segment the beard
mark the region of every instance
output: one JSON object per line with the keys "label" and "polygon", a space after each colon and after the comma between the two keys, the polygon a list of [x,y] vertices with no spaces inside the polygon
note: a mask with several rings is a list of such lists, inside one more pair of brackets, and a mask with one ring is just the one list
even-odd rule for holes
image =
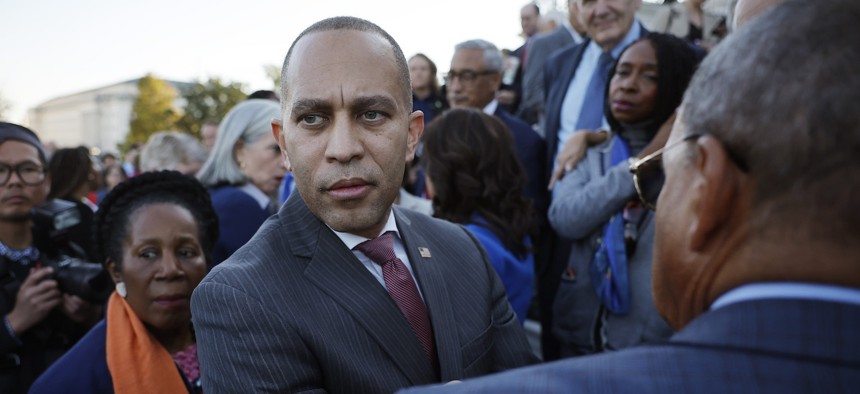
{"label": "beard", "polygon": [[5,215],[0,213],[0,222],[17,223],[25,222],[30,220],[30,216],[28,212],[26,213],[21,213]]}

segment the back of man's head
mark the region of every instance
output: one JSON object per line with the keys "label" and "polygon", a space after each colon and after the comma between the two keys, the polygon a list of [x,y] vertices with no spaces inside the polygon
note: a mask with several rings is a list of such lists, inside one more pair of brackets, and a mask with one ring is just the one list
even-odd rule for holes
{"label": "back of man's head", "polygon": [[732,159],[746,172],[751,182],[751,233],[768,237],[778,235],[782,242],[793,242],[785,237],[810,242],[856,246],[860,228],[860,212],[856,205],[860,191],[860,124],[856,114],[860,88],[860,74],[856,69],[860,61],[860,51],[855,50],[860,32],[860,3],[853,0],[808,1],[794,0],[773,8],[736,32],[718,47],[701,66],[690,86],[683,107],[683,118],[688,131],[713,135],[722,143]]}

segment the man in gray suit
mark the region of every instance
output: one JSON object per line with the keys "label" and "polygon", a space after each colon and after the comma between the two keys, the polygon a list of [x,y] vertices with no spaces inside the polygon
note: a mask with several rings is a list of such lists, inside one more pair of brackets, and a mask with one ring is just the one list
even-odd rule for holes
{"label": "man in gray suit", "polygon": [[[529,48],[529,55],[526,59],[523,69],[522,96],[517,116],[530,124],[537,124],[543,112],[544,96],[544,65],[546,61],[553,52],[565,47],[581,43],[584,39],[585,30],[579,19],[578,6],[576,0],[568,0],[568,19],[564,21],[563,25],[551,32],[535,37]],[[539,127],[539,134],[544,135],[543,129]]]}
{"label": "man in gray suit", "polygon": [[340,392],[383,393],[407,386],[462,379],[529,364],[535,359],[505,295],[503,287],[479,242],[465,228],[392,206],[399,189],[406,161],[412,160],[423,126],[423,113],[412,111],[408,66],[399,46],[387,33],[369,21],[348,17],[326,19],[309,27],[293,42],[284,62],[282,78],[282,120],[273,120],[273,133],[294,176],[297,190],[279,211],[262,225],[256,236],[211,272],[193,294],[192,305],[204,389],[207,393],[284,392]]}
{"label": "man in gray suit", "polygon": [[[860,124],[857,119],[857,93],[860,89],[860,52],[853,49],[860,34],[860,4],[854,0],[788,0],[761,15],[728,38],[707,57],[692,82],[662,157],[666,181],[657,205],[656,244],[654,254],[654,296],[658,309],[678,332],[667,342],[528,368],[437,389],[441,392],[468,392],[735,393],[854,392],[860,385],[860,215],[857,204],[860,193]],[[652,192],[660,189],[652,176],[655,162],[646,158],[634,165],[639,185]]]}

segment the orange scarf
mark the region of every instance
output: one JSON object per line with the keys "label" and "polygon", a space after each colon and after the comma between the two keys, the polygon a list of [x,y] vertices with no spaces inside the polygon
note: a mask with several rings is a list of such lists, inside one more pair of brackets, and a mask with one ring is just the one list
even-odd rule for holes
{"label": "orange scarf", "polygon": [[130,394],[167,393],[187,393],[187,388],[172,357],[167,351],[148,331],[125,300],[114,291],[109,300],[107,314],[106,354],[108,367],[112,380],[115,393]]}

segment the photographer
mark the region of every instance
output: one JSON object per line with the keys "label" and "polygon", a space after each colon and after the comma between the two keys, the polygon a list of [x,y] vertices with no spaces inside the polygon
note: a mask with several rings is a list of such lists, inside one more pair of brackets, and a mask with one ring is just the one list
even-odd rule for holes
{"label": "photographer", "polygon": [[15,124],[0,122],[0,316],[3,320],[0,329],[0,393],[25,393],[37,376],[76,342],[101,315],[101,308],[72,295],[62,293],[53,277],[56,269],[42,266],[46,253],[34,246],[33,226],[30,216],[31,209],[44,201],[50,184],[46,170],[46,160],[44,150],[37,136],[30,130]]}

